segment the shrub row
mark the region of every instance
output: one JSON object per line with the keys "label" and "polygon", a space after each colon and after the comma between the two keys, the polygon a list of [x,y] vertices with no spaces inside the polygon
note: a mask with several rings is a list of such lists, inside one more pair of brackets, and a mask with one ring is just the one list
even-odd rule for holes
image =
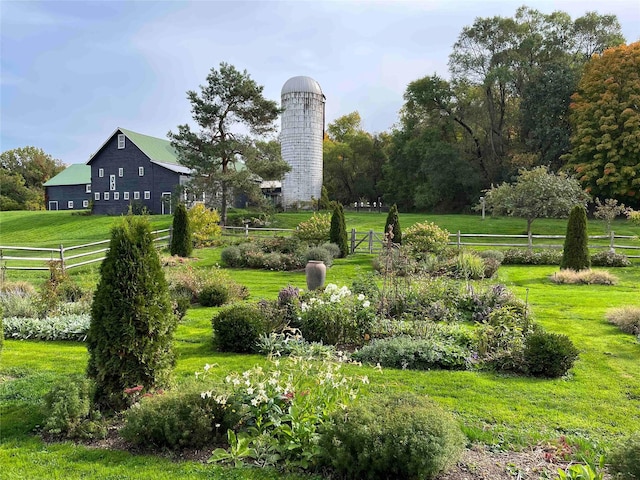
{"label": "shrub row", "polygon": [[29,339],[46,340],[51,341],[58,340],[85,341],[90,323],[90,314],[81,314],[79,315],[71,315],[56,317],[47,317],[43,319],[37,318],[23,318],[13,317],[4,319],[4,336],[7,338],[24,340]]}

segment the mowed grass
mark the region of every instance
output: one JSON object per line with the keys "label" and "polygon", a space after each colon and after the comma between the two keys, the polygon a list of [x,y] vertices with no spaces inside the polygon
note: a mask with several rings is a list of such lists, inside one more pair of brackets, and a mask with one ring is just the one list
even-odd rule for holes
{"label": "mowed grass", "polygon": [[[609,270],[621,279],[617,286],[578,285],[556,285],[547,279],[558,267],[502,266],[498,273],[498,281],[506,284],[530,304],[535,319],[549,331],[568,334],[580,350],[580,358],[567,378],[546,380],[471,371],[458,372],[438,371],[419,372],[385,369],[381,374],[365,366],[372,383],[362,390],[362,398],[379,393],[412,391],[432,398],[456,415],[470,441],[479,441],[497,448],[522,448],[539,442],[552,443],[563,435],[583,453],[591,455],[607,451],[614,441],[640,428],[640,344],[632,335],[624,334],[604,320],[604,312],[610,307],[640,304],[640,270],[635,263],[633,267]],[[90,448],[70,443],[46,444],[33,435],[43,420],[42,397],[53,383],[85,372],[87,359],[86,347],[79,343],[19,341],[7,340],[0,360],[0,469],[3,478],[231,478],[311,478],[281,475],[271,470],[222,468],[190,462],[178,462],[167,458]],[[189,379],[207,363],[216,365],[212,372],[220,378],[230,371],[241,371],[265,360],[261,356],[222,354],[213,350],[211,319],[219,309],[197,307],[190,309],[176,332],[175,343],[178,360],[174,375],[176,388]],[[229,276],[250,288],[250,301],[275,297],[280,289],[288,284],[306,289],[304,272],[270,272],[230,268]],[[337,261],[327,272],[327,282],[349,285],[354,278],[371,270],[372,255],[359,254]],[[220,248],[195,250],[193,268],[211,268],[220,263]],[[515,231],[523,226],[518,219],[497,219]],[[364,229],[374,214],[359,214]],[[549,234],[563,234],[556,229],[550,225]],[[475,224],[463,230],[469,231],[480,227]]]}

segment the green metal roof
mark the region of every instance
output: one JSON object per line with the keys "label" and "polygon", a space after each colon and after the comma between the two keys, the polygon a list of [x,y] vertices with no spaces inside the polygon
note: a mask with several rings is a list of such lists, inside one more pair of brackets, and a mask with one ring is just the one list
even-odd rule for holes
{"label": "green metal roof", "polygon": [[75,185],[91,184],[91,166],[84,164],[72,164],[64,170],[44,183],[43,186],[52,186]]}
{"label": "green metal roof", "polygon": [[153,161],[177,165],[181,165],[178,159],[178,152],[172,147],[170,141],[138,133],[121,128],[119,130],[130,140],[146,155]]}

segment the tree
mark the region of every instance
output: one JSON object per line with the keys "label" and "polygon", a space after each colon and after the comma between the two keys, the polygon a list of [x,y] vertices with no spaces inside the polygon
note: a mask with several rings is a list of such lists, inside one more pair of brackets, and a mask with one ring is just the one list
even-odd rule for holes
{"label": "tree", "polygon": [[606,199],[603,203],[599,198],[595,198],[595,204],[594,217],[603,220],[605,223],[605,230],[608,236],[611,231],[611,227],[612,223],[617,216],[625,214],[629,211],[624,204],[618,204],[618,201],[614,199]]}
{"label": "tree", "polygon": [[329,210],[331,207],[331,202],[329,199],[328,193],[325,185],[324,184],[321,188],[321,196],[319,200],[318,206],[318,210]]}
{"label": "tree", "polygon": [[582,205],[577,205],[572,208],[569,217],[564,245],[563,255],[560,269],[584,270],[590,268],[590,257],[588,247],[587,220],[585,207]]}
{"label": "tree", "polygon": [[349,253],[348,239],[347,234],[343,206],[337,202],[334,207],[331,219],[330,235],[329,236],[330,242],[339,246],[342,258],[346,257]]}
{"label": "tree", "polygon": [[31,146],[9,150],[0,154],[0,210],[20,210],[27,209],[31,210],[44,209],[45,204],[43,183],[62,171],[65,167],[60,160],[55,159],[41,149]]}
{"label": "tree", "polygon": [[393,204],[390,208],[388,214],[385,224],[384,232],[386,233],[389,231],[389,227],[391,227],[391,231],[393,235],[392,243],[401,244],[402,242],[402,234],[399,219],[397,205]]}
{"label": "tree", "polygon": [[640,41],[626,46],[613,48],[593,57],[587,65],[578,86],[578,90],[572,97],[570,120],[574,130],[571,139],[572,151],[565,156],[569,166],[574,169],[583,185],[592,195],[623,200],[636,206],[640,203],[640,138],[638,134],[640,127],[640,111],[639,107],[640,87]]}
{"label": "tree", "polygon": [[527,233],[531,234],[531,225],[536,218],[562,218],[567,216],[572,208],[578,204],[584,204],[588,201],[589,197],[582,189],[577,180],[563,173],[555,174],[549,171],[547,167],[541,166],[529,170],[521,169],[514,183],[510,184],[505,183],[487,190],[485,196],[486,208],[494,215],[504,215],[522,217],[527,220]]}
{"label": "tree", "polygon": [[128,215],[124,218],[121,224],[112,229],[110,248],[100,268],[101,276],[95,293],[91,311],[91,321],[87,339],[89,357],[87,373],[96,382],[95,403],[102,410],[120,411],[129,405],[124,390],[140,385],[147,391],[166,386],[175,361],[172,346],[173,333],[177,323],[172,311],[168,288],[154,244],[148,218]]}
{"label": "tree", "polygon": [[188,124],[178,126],[178,133],[168,133],[174,147],[178,150],[181,161],[184,165],[194,170],[195,183],[209,190],[212,199],[220,192],[220,208],[222,225],[226,223],[227,215],[227,205],[234,190],[238,192],[256,192],[257,183],[249,168],[242,162],[243,157],[255,149],[254,138],[239,132],[244,129],[248,130],[250,135],[259,137],[275,131],[275,122],[280,110],[275,102],[265,99],[262,93],[264,88],[258,85],[246,71],[241,72],[231,65],[222,62],[218,71],[213,67],[208,75],[206,85],[200,87],[200,92],[188,91],[187,96],[190,102],[194,120],[200,128],[200,132],[193,132]]}
{"label": "tree", "polygon": [[189,257],[192,251],[193,246],[191,229],[187,210],[184,204],[180,203],[176,209],[173,220],[170,250],[171,255],[177,255],[181,257]]}

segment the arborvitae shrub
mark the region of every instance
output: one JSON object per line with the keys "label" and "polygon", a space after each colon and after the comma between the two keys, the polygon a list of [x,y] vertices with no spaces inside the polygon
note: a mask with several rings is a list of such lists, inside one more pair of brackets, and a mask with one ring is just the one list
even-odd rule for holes
{"label": "arborvitae shrub", "polygon": [[168,288],[154,244],[148,219],[144,217],[126,216],[120,225],[113,227],[109,251],[101,266],[101,277],[94,296],[91,314],[91,323],[87,339],[89,355],[87,374],[96,381],[95,402],[101,410],[112,409],[118,411],[126,408],[130,401],[124,393],[124,389],[140,385],[150,391],[167,385],[175,360],[172,348],[173,333],[177,324],[177,319],[173,312]]}
{"label": "arborvitae shrub", "polygon": [[402,233],[399,221],[399,216],[396,203],[390,207],[388,214],[385,224],[384,233],[388,233],[390,224],[392,226],[393,240],[394,243],[401,244],[402,242]]}
{"label": "arborvitae shrub", "polygon": [[321,189],[321,196],[318,205],[318,209],[321,210],[329,210],[331,207],[331,203],[329,199],[327,190],[325,186],[323,185]]}
{"label": "arborvitae shrub", "polygon": [[416,480],[431,479],[457,461],[464,447],[465,438],[455,420],[439,407],[423,397],[402,395],[378,398],[369,398],[364,402],[349,407],[346,413],[341,410],[334,414],[333,421],[323,433],[320,442],[324,462],[333,468],[343,479],[397,479]]}
{"label": "arborvitae shrub", "polygon": [[560,268],[563,269],[581,270],[590,268],[590,257],[588,247],[587,220],[585,208],[581,205],[576,205],[570,212],[564,245],[563,255]]}
{"label": "arborvitae shrub", "polygon": [[256,306],[241,304],[236,304],[222,310],[212,319],[212,323],[214,331],[214,345],[217,350],[225,352],[247,353],[255,351],[258,338],[266,332],[265,320],[262,314]]}
{"label": "arborvitae shrub", "polygon": [[181,257],[187,257],[191,254],[193,246],[191,229],[188,214],[184,204],[179,204],[174,214],[170,251],[171,255],[177,255]]}
{"label": "arborvitae shrub", "polygon": [[578,350],[567,336],[562,334],[555,334],[542,331],[536,331],[527,336],[525,341],[524,358],[528,373],[534,376],[552,378],[560,377],[566,374],[572,367],[575,361],[578,357]]}
{"label": "arborvitae shrub", "polygon": [[225,285],[219,284],[213,284],[204,287],[199,295],[199,302],[202,306],[209,307],[223,306],[229,299],[229,292]]}
{"label": "arborvitae shrub", "polygon": [[343,206],[338,202],[334,207],[331,219],[331,224],[329,238],[330,242],[338,245],[341,253],[340,257],[346,257],[349,253],[349,248]]}

